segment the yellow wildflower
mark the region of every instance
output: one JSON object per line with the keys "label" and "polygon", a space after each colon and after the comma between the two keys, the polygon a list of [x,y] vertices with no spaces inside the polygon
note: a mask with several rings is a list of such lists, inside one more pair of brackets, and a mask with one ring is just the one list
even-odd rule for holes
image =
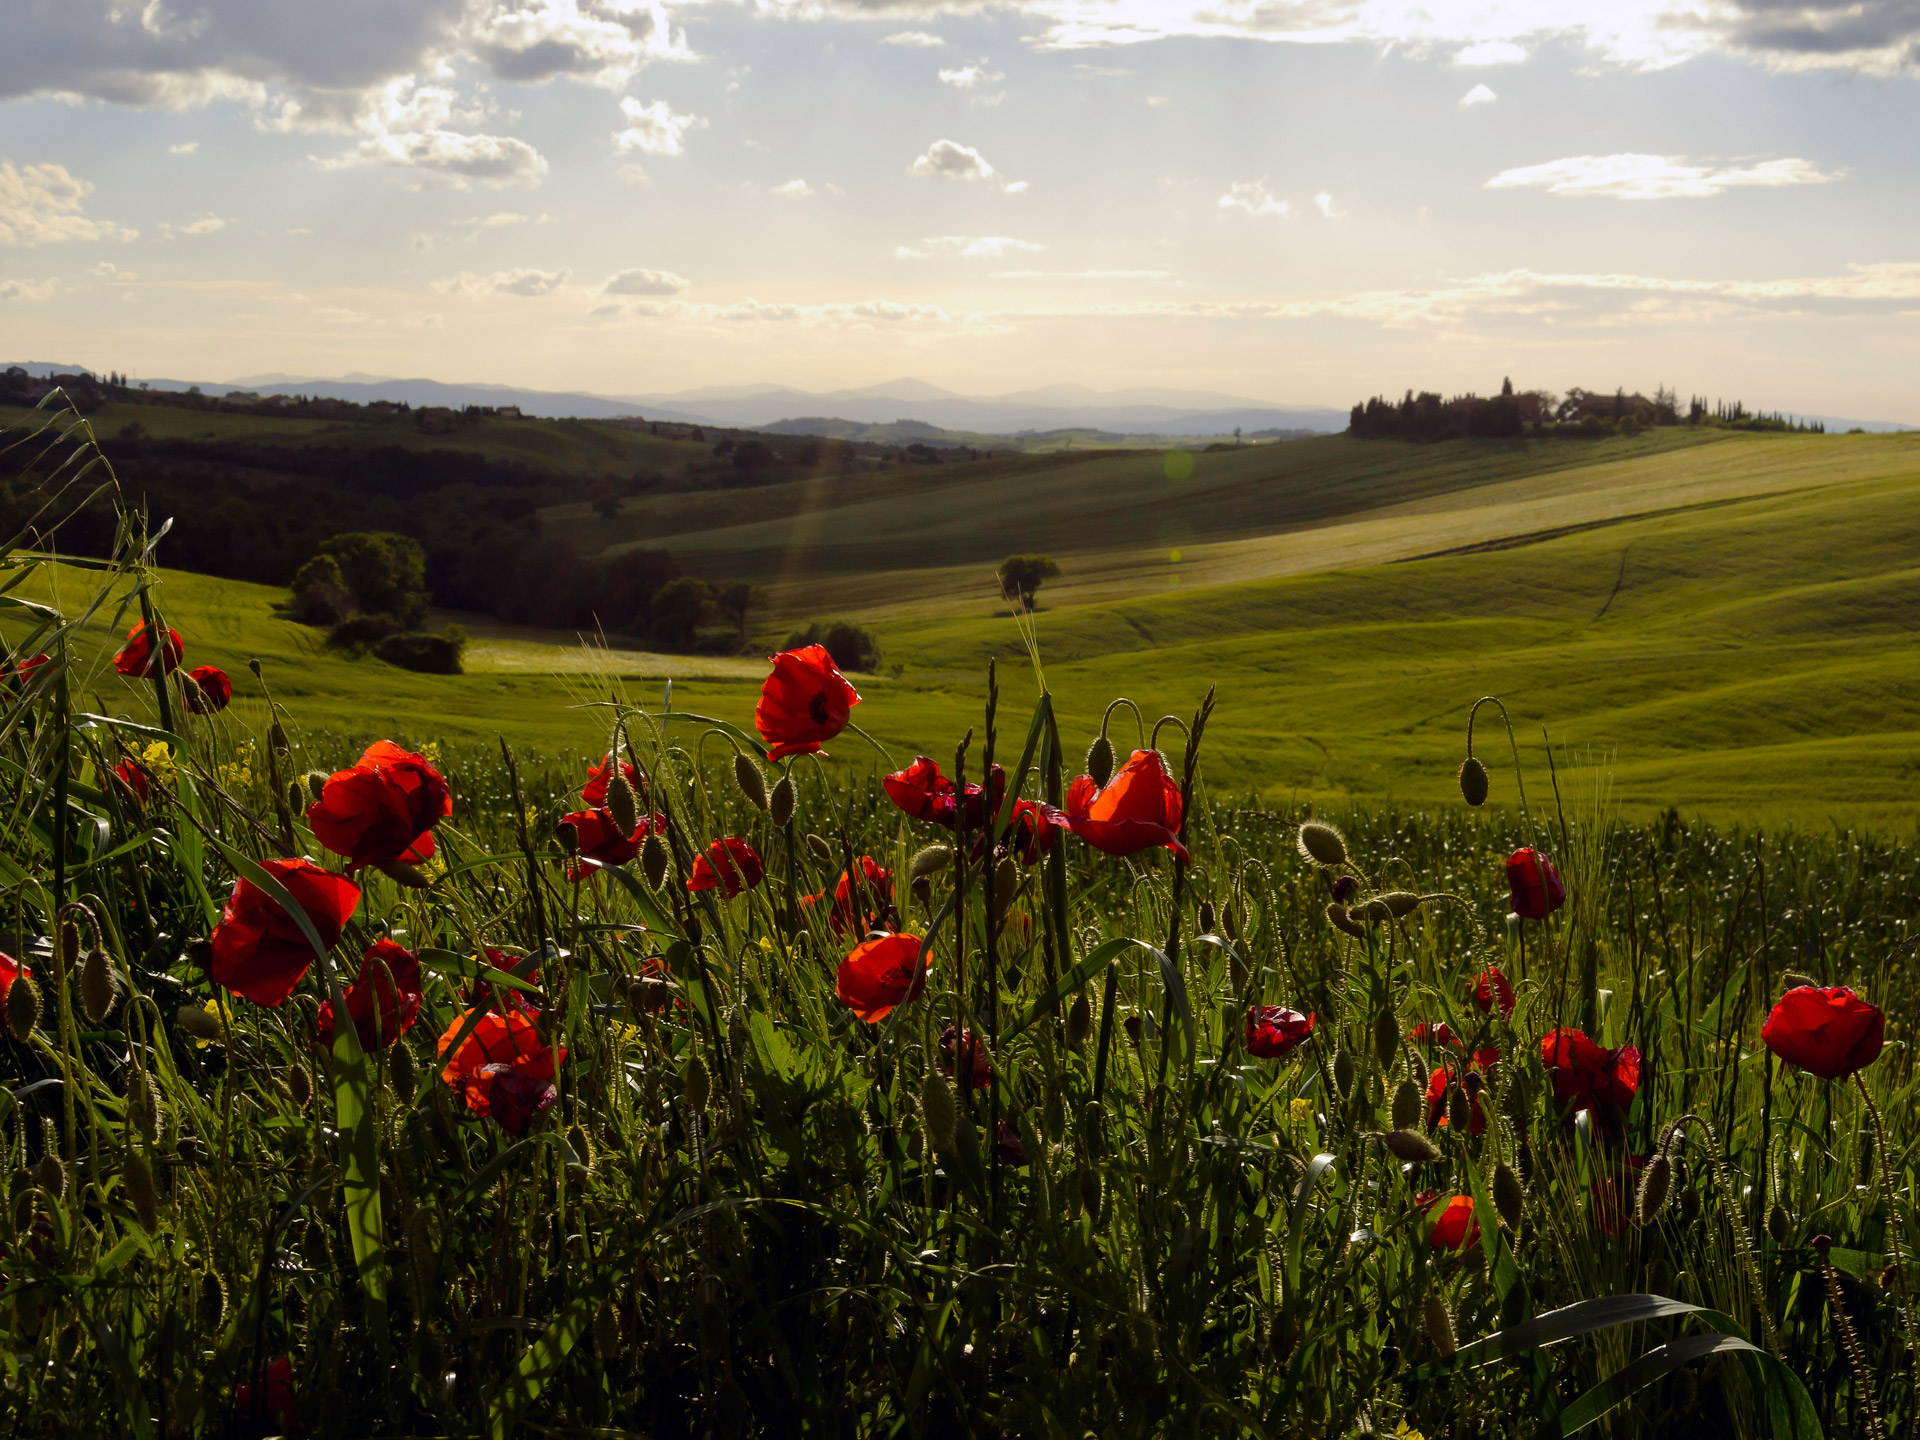
{"label": "yellow wildflower", "polygon": [[1312,1119],[1314,1111],[1313,1102],[1306,1098],[1295,1098],[1289,1104],[1289,1119],[1292,1124],[1297,1125],[1308,1122]]}
{"label": "yellow wildflower", "polygon": [[169,743],[165,741],[155,741],[144,749],[140,755],[141,762],[152,778],[163,785],[171,785],[175,776],[173,752]]}
{"label": "yellow wildflower", "polygon": [[430,740],[422,745],[419,754],[431,765],[438,766],[441,762],[441,754],[439,742]]}

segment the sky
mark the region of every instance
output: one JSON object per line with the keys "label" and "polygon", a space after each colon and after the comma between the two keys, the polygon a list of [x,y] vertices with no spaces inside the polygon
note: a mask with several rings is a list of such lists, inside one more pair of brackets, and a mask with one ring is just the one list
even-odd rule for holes
{"label": "sky", "polygon": [[1206,390],[1277,403],[1345,405],[1376,391],[1660,386],[1792,411],[1920,422],[1920,2],[1908,0],[425,0],[8,0],[0,59],[0,362],[40,359],[182,379],[379,374],[629,395],[770,382],[819,391],[913,377],[969,394],[998,394],[1052,385]]}

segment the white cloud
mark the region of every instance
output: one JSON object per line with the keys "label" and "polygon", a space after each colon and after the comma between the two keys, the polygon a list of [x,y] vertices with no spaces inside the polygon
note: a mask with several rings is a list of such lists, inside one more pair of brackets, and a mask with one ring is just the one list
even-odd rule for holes
{"label": "white cloud", "polygon": [[[944,138],[935,142],[909,165],[909,175],[967,181],[993,181],[1000,178],[994,168],[977,149]],[[1027,182],[1003,182],[1002,189],[1009,194],[1024,193],[1028,188]]]}
{"label": "white cloud", "polygon": [[1331,219],[1344,218],[1345,212],[1337,210],[1332,195],[1326,192],[1320,192],[1314,198],[1316,207],[1324,218]]}
{"label": "white cloud", "polygon": [[880,43],[913,48],[940,48],[946,43],[943,37],[923,31],[907,31],[891,34],[883,38]]}
{"label": "white cloud", "polygon": [[1751,187],[1769,188],[1830,182],[1840,177],[1820,171],[1812,162],[1794,157],[1723,168],[1687,163],[1683,157],[1627,153],[1605,156],[1577,156],[1504,171],[1486,181],[1486,189],[1539,188],[1558,195],[1608,197],[1633,200],[1712,197],[1732,188]]}
{"label": "white cloud", "polygon": [[690,282],[678,275],[667,271],[645,268],[631,268],[616,273],[605,280],[598,289],[601,295],[636,296],[666,296],[680,294],[689,288]]}
{"label": "white cloud", "polygon": [[683,36],[672,33],[666,5],[658,0],[643,4],[586,0],[513,0],[512,6],[477,15],[466,40],[473,53],[502,79],[536,83],[566,75],[605,85],[621,85],[648,59],[692,59]]}
{"label": "white cloud", "polygon": [[990,278],[998,280],[1052,278],[1087,280],[1170,280],[1176,278],[1176,272],[1165,270],[1098,270],[1066,271],[1029,269],[993,272]]}
{"label": "white cloud", "polygon": [[1484,66],[1521,63],[1528,58],[1528,51],[1520,45],[1504,40],[1487,40],[1467,45],[1455,55],[1454,63],[1463,66]]}
{"label": "white cloud", "polygon": [[544,214],[534,217],[514,212],[496,212],[485,217],[471,220],[468,224],[481,229],[493,229],[511,227],[529,224],[547,224],[550,218]]}
{"label": "white cloud", "polygon": [[1227,192],[1218,199],[1218,208],[1225,210],[1240,210],[1251,215],[1277,215],[1285,218],[1293,212],[1289,201],[1271,195],[1263,181],[1231,183]]}
{"label": "white cloud", "polygon": [[120,269],[110,262],[102,261],[91,267],[89,273],[99,278],[117,282],[125,282],[135,280],[139,277],[135,272]]}
{"label": "white cloud", "polygon": [[1481,83],[1476,85],[1457,102],[1462,109],[1497,102],[1497,94],[1487,84]]}
{"label": "white cloud", "polygon": [[170,239],[182,236],[199,236],[215,233],[227,227],[230,222],[225,218],[210,214],[182,225],[162,223],[159,228],[163,238]]}
{"label": "white cloud", "polygon": [[1048,248],[1040,243],[1004,236],[944,236],[925,238],[918,247],[900,246],[895,253],[898,259],[925,259],[937,254],[971,258],[999,259],[1015,253],[1038,253]]}
{"label": "white cloud", "polygon": [[623,153],[635,150],[658,156],[678,156],[684,154],[684,139],[689,131],[706,127],[708,121],[695,115],[676,113],[665,99],[644,104],[632,97],[623,97],[619,105],[629,122],[628,128],[614,134],[615,147]]}
{"label": "white cloud", "polygon": [[187,141],[168,146],[168,154],[176,156],[182,156],[194,154],[199,148],[199,141]]}
{"label": "white cloud", "polygon": [[646,170],[636,162],[622,164],[615,172],[616,178],[629,185],[647,185],[651,183]]}
{"label": "white cloud", "polygon": [[85,200],[95,186],[75,176],[58,164],[25,165],[17,168],[12,162],[0,161],[0,245],[30,246],[73,241],[133,240],[138,232],[107,221],[90,219],[83,214]]}
{"label": "white cloud", "polygon": [[804,179],[796,177],[788,182],[772,187],[770,193],[776,197],[792,199],[800,199],[811,198],[815,193]]}
{"label": "white cloud", "polygon": [[0,301],[32,301],[52,298],[61,287],[58,279],[51,278],[38,282],[21,279],[0,279]]}
{"label": "white cloud", "polygon": [[459,183],[475,180],[493,186],[536,182],[549,169],[545,157],[530,144],[512,137],[430,130],[416,133],[384,134],[369,138],[344,155],[317,161],[325,170],[377,164],[414,168],[445,175]]}
{"label": "white cloud", "polygon": [[940,82],[958,89],[969,90],[998,81],[1002,76],[990,72],[982,65],[969,65],[961,67],[941,69],[937,72]]}
{"label": "white cloud", "polygon": [[481,276],[468,271],[434,283],[433,290],[442,293],[452,293],[475,297],[506,295],[521,297],[538,297],[551,294],[566,282],[572,272],[565,268],[556,271],[516,268]]}
{"label": "white cloud", "polygon": [[420,86],[408,75],[370,92],[313,94],[287,100],[261,122],[270,130],[357,134],[363,137],[353,149],[329,158],[313,157],[322,169],[337,170],[373,164],[409,168],[440,175],[461,188],[473,180],[494,186],[536,182],[547,172],[547,161],[533,145],[513,137],[476,133],[464,128],[484,121],[485,107],[461,105],[452,90],[442,86]]}

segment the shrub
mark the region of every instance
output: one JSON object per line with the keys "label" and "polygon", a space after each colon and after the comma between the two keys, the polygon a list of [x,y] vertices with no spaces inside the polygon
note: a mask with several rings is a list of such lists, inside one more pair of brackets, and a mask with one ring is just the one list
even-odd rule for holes
{"label": "shrub", "polygon": [[327,642],[329,647],[359,656],[372,652],[379,645],[401,632],[403,627],[391,617],[383,615],[356,615],[335,625],[329,634]]}
{"label": "shrub", "polygon": [[322,554],[309,559],[297,572],[292,583],[291,616],[299,623],[318,626],[337,624],[351,612],[352,600],[338,563],[332,555]]}
{"label": "shrub", "polygon": [[462,656],[468,640],[465,633],[459,626],[451,626],[440,635],[409,633],[391,635],[377,645],[372,652],[380,659],[401,668],[427,674],[462,674]]}
{"label": "shrub", "polygon": [[812,622],[803,630],[790,634],[782,648],[789,650],[812,644],[823,644],[837,666],[843,670],[871,672],[877,670],[881,656],[880,646],[873,636],[863,628],[843,620],[835,620],[823,626],[819,621]]}

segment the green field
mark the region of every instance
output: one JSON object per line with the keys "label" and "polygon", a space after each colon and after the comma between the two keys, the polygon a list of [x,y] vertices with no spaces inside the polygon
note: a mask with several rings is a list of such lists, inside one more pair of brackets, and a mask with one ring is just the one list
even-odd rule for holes
{"label": "green field", "polygon": [[[1909,640],[1920,598],[1920,436],[1783,436],[1669,431],[1605,442],[1466,442],[1426,447],[1333,438],[1198,455],[1190,477],[1171,479],[1166,456],[1031,457],[631,500],[614,523],[560,509],[542,516],[548,533],[571,531],[584,549],[657,544],[694,571],[755,577],[767,597],[754,629],[769,648],[806,619],[845,615],[871,628],[883,646],[886,674],[861,678],[860,722],[897,756],[945,752],[979,716],[979,677],[994,656],[1009,705],[1029,703],[1035,680],[990,569],[1009,550],[1046,549],[1064,568],[1035,616],[1041,659],[1074,743],[1085,743],[1110,698],[1125,693],[1150,714],[1190,712],[1209,684],[1219,685],[1212,777],[1275,799],[1427,805],[1449,795],[1470,701],[1495,692],[1511,706],[1521,746],[1538,760],[1544,731],[1570,756],[1609,757],[1623,808],[1755,821],[1907,827],[1906,780],[1920,765],[1920,665]],[[576,707],[618,685],[651,704],[671,676],[674,706],[749,722],[760,661],[646,655],[475,622],[469,675],[439,680],[326,653],[314,632],[274,617],[280,591],[171,573],[161,595],[197,659],[237,668],[259,655],[277,694],[312,728],[479,740],[500,732],[551,753],[595,749],[595,726]],[[1495,767],[1497,800],[1512,798],[1492,721],[1479,748]],[[866,766],[874,752],[843,739],[835,756]]]}

